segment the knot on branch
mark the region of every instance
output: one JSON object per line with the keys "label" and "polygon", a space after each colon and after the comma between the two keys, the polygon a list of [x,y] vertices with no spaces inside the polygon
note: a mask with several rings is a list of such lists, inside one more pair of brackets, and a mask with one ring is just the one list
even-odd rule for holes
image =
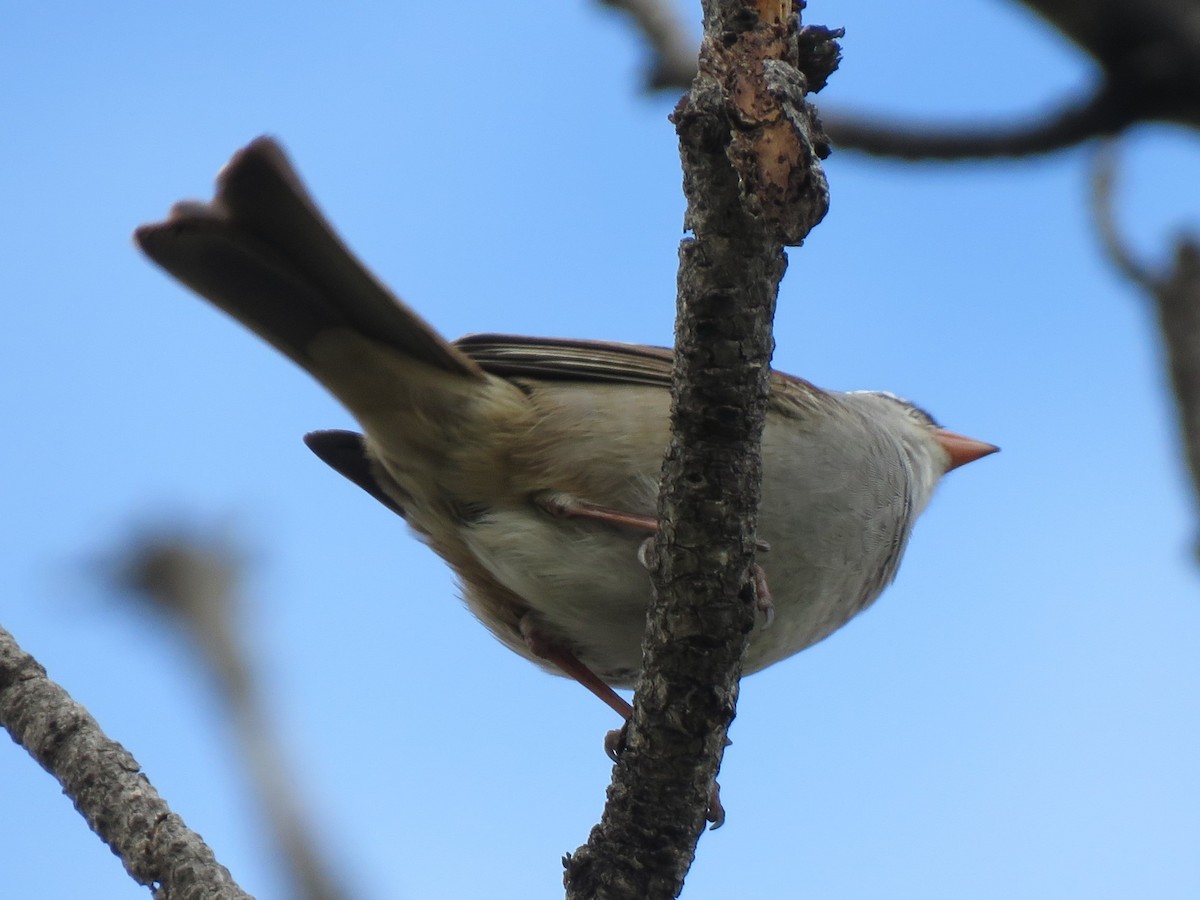
{"label": "knot on branch", "polygon": [[839,66],[841,58],[841,50],[838,40],[845,36],[844,28],[831,29],[823,26],[803,26],[797,34],[797,67],[803,72],[810,93],[817,93],[825,87],[829,79]]}
{"label": "knot on branch", "polygon": [[819,161],[829,155],[829,145],[814,107],[805,96],[823,87],[837,64],[840,51],[835,39],[843,32],[824,28],[800,28],[796,16],[754,16],[745,8],[741,17],[722,31],[719,41],[706,39],[701,49],[698,80],[672,116],[686,150],[710,153],[719,148],[735,174],[741,206],[780,245],[798,245],[827,212],[829,200],[827,183]]}

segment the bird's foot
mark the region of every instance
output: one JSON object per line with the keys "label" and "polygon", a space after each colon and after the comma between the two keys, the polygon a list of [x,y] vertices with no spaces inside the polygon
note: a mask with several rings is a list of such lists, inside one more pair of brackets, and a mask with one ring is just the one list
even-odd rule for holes
{"label": "bird's foot", "polygon": [[755,595],[755,611],[764,615],[764,621],[761,627],[765,631],[773,624],[775,616],[775,610],[771,593],[767,581],[765,573],[761,566],[756,563],[751,566],[751,578],[753,583]]}

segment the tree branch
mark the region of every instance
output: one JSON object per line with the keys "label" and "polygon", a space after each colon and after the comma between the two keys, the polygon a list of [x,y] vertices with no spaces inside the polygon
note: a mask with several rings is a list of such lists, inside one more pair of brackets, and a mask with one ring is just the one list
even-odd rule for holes
{"label": "tree branch", "polygon": [[[1010,124],[942,126],[904,122],[860,114],[824,112],[825,128],[838,148],[909,160],[943,160],[1026,156],[1054,152],[1096,137],[1112,136],[1141,121],[1165,121],[1200,127],[1200,31],[1192,26],[1198,8],[1194,0],[1021,0],[1096,62],[1101,74],[1089,96],[1067,103],[1053,113]],[[669,0],[601,0],[608,5],[627,10],[656,55],[648,88],[688,88],[696,72],[688,31],[672,10]]]}
{"label": "tree branch", "polygon": [[958,160],[1037,155],[1069,147],[1095,137],[1112,135],[1127,127],[1136,117],[1136,112],[1119,103],[1112,92],[1104,90],[1083,101],[1069,104],[1044,117],[1002,126],[978,126],[950,128],[892,122],[867,116],[842,113],[823,113],[823,123],[835,146],[878,156],[908,160]]}
{"label": "tree branch", "polygon": [[605,5],[627,13],[648,42],[652,52],[652,62],[646,77],[646,89],[651,91],[675,87],[686,90],[697,72],[696,60],[697,45],[693,36],[679,15],[671,0],[599,0]]}
{"label": "tree branch", "polygon": [[655,898],[676,896],[692,860],[735,707],[742,657],[754,617],[754,590],[751,583],[761,471],[760,441],[766,406],[775,294],[786,265],[783,245],[799,243],[825,213],[829,195],[818,161],[827,148],[804,93],[822,84],[837,62],[834,32],[799,28],[798,10],[787,0],[708,0],[698,78],[673,114],[680,142],[688,207],[684,224],[695,236],[681,243],[672,430],[659,499],[660,528],[656,541],[654,591],[627,747],[616,767],[604,815],[584,846],[566,860],[567,898]]}
{"label": "tree branch", "polygon": [[163,900],[240,900],[248,898],[198,835],[191,831],[156,792],[134,759],[123,747],[106,737],[97,722],[58,685],[48,678],[43,667],[21,649],[10,633],[0,627],[0,723],[59,783],[91,827],[122,861],[127,871],[140,884],[153,887],[154,896]]}
{"label": "tree branch", "polygon": [[1103,81],[1126,95],[1128,105],[1138,108],[1138,121],[1160,120],[1200,126],[1200,30],[1195,26],[1199,8],[1195,0],[1020,0],[1094,60],[1102,73]]}
{"label": "tree branch", "polygon": [[[1200,246],[1195,238],[1183,236],[1177,240],[1173,265],[1164,273],[1156,273],[1147,265],[1138,262],[1120,234],[1116,221],[1113,199],[1116,170],[1116,155],[1113,146],[1105,146],[1097,156],[1094,164],[1092,197],[1094,218],[1105,250],[1115,267],[1153,300],[1176,404],[1178,420],[1192,481],[1194,501],[1200,518]],[[1195,551],[1200,558],[1200,542],[1198,538]]]}
{"label": "tree branch", "polygon": [[1057,151],[1096,137],[1112,136],[1140,122],[1165,121],[1200,128],[1200,31],[1195,25],[1198,8],[1195,0],[1021,0],[1093,59],[1101,73],[1089,97],[1066,105],[1056,113],[1005,126],[934,127],[893,122],[847,114],[825,113],[825,125],[837,147],[906,160],[939,160],[1026,156]]}
{"label": "tree branch", "polygon": [[289,777],[286,753],[269,725],[271,719],[243,644],[237,614],[243,566],[239,554],[218,536],[203,537],[158,529],[132,541],[115,562],[115,586],[143,599],[157,612],[162,613],[196,645],[213,676],[231,718],[253,784],[298,897],[307,900],[341,900],[347,895],[336,879],[299,803],[295,780]]}

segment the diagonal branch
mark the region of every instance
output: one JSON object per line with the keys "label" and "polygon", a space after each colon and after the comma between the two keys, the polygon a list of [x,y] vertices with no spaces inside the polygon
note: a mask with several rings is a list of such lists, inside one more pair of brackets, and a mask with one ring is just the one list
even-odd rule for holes
{"label": "diagonal branch", "polygon": [[696,61],[697,45],[694,37],[678,13],[671,0],[600,0],[603,4],[626,13],[646,39],[652,52],[652,60],[646,79],[646,89],[652,91],[673,87],[686,89],[696,75],[697,69]]}
{"label": "diagonal branch", "polygon": [[175,900],[249,900],[198,834],[193,833],[156,792],[130,753],[105,735],[96,721],[57,684],[48,678],[43,667],[22,650],[10,633],[0,627],[0,724],[58,781],[90,826],[122,861],[127,871],[140,884],[153,887],[154,897]]}
{"label": "diagonal branch", "polygon": [[295,779],[291,778],[283,745],[270,726],[270,716],[247,652],[241,640],[237,612],[242,576],[241,556],[218,535],[206,536],[162,528],[139,536],[117,556],[113,577],[116,587],[147,602],[157,613],[163,613],[196,644],[226,705],[249,772],[298,898],[305,900],[344,900],[347,894],[336,877],[298,799]]}

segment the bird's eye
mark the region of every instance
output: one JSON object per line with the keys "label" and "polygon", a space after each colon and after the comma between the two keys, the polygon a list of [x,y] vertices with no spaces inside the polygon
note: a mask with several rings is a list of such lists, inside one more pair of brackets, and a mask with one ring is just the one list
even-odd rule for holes
{"label": "bird's eye", "polygon": [[941,428],[940,423],[927,411],[921,407],[911,403],[907,403],[910,415],[923,424],[933,428]]}

